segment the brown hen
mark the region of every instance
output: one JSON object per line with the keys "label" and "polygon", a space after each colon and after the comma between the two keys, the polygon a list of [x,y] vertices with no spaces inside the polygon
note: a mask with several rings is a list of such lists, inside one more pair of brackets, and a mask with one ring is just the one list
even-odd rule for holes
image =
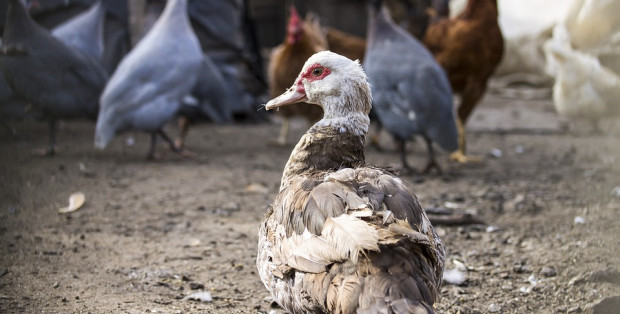
{"label": "brown hen", "polygon": [[[307,59],[318,51],[327,50],[327,44],[321,31],[317,21],[310,17],[305,21],[301,19],[295,8],[291,6],[289,19],[287,27],[287,33],[283,43],[273,49],[270,58],[268,69],[269,86],[271,98],[281,94],[292,85]],[[277,112],[283,119],[281,130],[275,144],[280,145],[286,145],[289,129],[289,119],[294,116],[303,116],[311,123],[318,121],[322,116],[322,111],[319,106],[302,103],[296,106],[282,108]]]}
{"label": "brown hen", "polygon": [[467,162],[475,159],[465,155],[466,147],[465,125],[468,118],[486,90],[488,80],[501,60],[504,49],[503,37],[498,24],[498,9],[496,0],[469,0],[466,9],[459,15],[450,19],[444,19],[430,25],[425,35],[424,42],[446,72],[454,92],[460,95],[461,100],[458,110],[459,150],[452,154],[451,158],[459,162]]}
{"label": "brown hen", "polygon": [[353,35],[332,27],[326,27],[326,38],[329,46],[329,50],[338,54],[345,56],[350,59],[355,60],[363,61],[366,47],[366,41],[364,38]]}

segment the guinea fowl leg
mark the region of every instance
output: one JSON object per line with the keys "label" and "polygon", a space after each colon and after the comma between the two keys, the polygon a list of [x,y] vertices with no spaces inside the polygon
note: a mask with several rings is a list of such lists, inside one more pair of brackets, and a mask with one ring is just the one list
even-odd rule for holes
{"label": "guinea fowl leg", "polygon": [[174,144],[177,149],[182,150],[184,146],[185,139],[187,135],[189,128],[190,123],[189,118],[188,118],[184,116],[179,116],[178,121],[178,125],[179,133],[177,138],[175,139]]}
{"label": "guinea fowl leg", "polygon": [[196,154],[184,148],[177,148],[175,145],[174,141],[166,134],[164,130],[160,129],[156,132],[169,144],[171,150],[180,155],[186,158],[195,158]]}
{"label": "guinea fowl leg", "polygon": [[436,160],[435,155],[434,149],[432,143],[430,139],[426,137],[424,137],[424,139],[427,145],[428,155],[428,161],[426,166],[422,172],[424,174],[426,174],[430,173],[431,169],[435,168],[440,176],[444,173],[443,172]]}
{"label": "guinea fowl leg", "polygon": [[155,153],[156,144],[157,140],[157,132],[151,132],[151,141],[149,151],[147,155],[147,160],[154,160],[159,159],[159,155],[158,157]]}
{"label": "guinea fowl leg", "polygon": [[407,174],[410,174],[414,172],[414,169],[410,167],[407,161],[406,150],[406,141],[404,140],[398,140],[398,142],[401,158],[403,168],[403,172]]}
{"label": "guinea fowl leg", "polygon": [[38,149],[33,152],[34,155],[45,156],[51,156],[55,155],[56,150],[55,149],[55,135],[56,123],[55,119],[50,119],[48,124],[49,128],[49,145],[47,149]]}

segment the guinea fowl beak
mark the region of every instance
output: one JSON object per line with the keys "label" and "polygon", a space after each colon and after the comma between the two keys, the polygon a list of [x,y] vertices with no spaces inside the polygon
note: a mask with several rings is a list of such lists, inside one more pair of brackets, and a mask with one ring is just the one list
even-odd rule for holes
{"label": "guinea fowl beak", "polygon": [[265,110],[269,110],[280,107],[286,105],[307,101],[308,99],[305,93],[297,90],[294,85],[285,92],[279,96],[271,100],[265,105]]}

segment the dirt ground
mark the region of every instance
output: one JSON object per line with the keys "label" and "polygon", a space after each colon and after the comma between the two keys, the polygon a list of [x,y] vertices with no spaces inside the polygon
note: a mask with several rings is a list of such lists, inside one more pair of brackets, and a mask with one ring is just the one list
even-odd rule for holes
{"label": "dirt ground", "polygon": [[[276,148],[265,144],[278,135],[278,123],[224,126],[201,124],[191,129],[187,145],[199,158],[187,161],[159,146],[164,159],[155,163],[145,161],[149,136],[135,133],[135,146],[125,145],[129,134],[118,136],[104,152],[93,150],[93,123],[74,121],[63,123],[58,134],[58,155],[51,158],[30,156],[32,150],[47,145],[47,125],[36,121],[11,121],[18,133],[17,137],[0,128],[0,313],[281,313],[272,303],[255,270],[257,228],[266,208],[277,192],[281,173],[292,147]],[[591,134],[588,124],[578,124],[575,133],[562,132],[550,100],[519,100],[487,95],[468,125],[469,152],[485,157],[480,164],[457,165],[448,162],[446,152],[439,155],[446,174],[421,177],[403,176],[413,186],[424,207],[449,209],[456,213],[468,212],[487,223],[483,225],[436,226],[448,250],[447,272],[464,275],[464,281],[458,284],[445,283],[437,310],[446,313],[561,313],[584,312],[619,313],[618,300],[620,293],[620,139],[620,125],[610,121],[603,125],[604,134]],[[384,134],[384,153],[368,148],[367,159],[371,164],[400,166],[392,141]],[[57,208],[68,205],[68,195],[79,190],[86,195],[86,205],[71,214],[59,214]],[[425,163],[425,148],[422,142],[410,144],[410,164],[420,167]],[[292,135],[297,138],[309,127],[302,121],[294,121]],[[203,303],[187,296],[206,291],[212,298]]]}

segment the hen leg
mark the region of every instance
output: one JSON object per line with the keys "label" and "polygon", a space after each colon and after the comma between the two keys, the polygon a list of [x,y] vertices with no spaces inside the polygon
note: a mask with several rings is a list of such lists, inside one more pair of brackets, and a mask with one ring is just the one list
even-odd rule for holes
{"label": "hen leg", "polygon": [[465,130],[460,118],[457,118],[457,124],[458,138],[459,146],[458,150],[451,154],[450,159],[459,163],[477,162],[482,160],[479,157],[471,156],[465,154],[466,148],[466,135]]}
{"label": "hen leg", "polygon": [[474,78],[469,78],[467,85],[461,94],[462,96],[462,100],[458,110],[457,126],[459,137],[459,149],[451,154],[450,159],[459,163],[478,162],[482,160],[480,157],[466,155],[466,138],[465,125],[471,113],[484,93],[486,86],[486,79],[483,83]]}
{"label": "hen leg", "polygon": [[290,123],[289,118],[285,117],[283,117],[282,123],[279,134],[278,138],[274,141],[270,142],[270,144],[277,146],[285,146],[287,142],[288,132],[289,134]]}

